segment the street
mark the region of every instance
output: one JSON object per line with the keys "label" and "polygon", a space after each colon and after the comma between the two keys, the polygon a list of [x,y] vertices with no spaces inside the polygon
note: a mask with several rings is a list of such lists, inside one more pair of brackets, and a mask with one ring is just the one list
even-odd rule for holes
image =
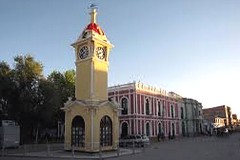
{"label": "street", "polygon": [[[209,160],[225,160],[227,159],[238,160],[240,156],[240,133],[235,133],[226,137],[198,137],[182,138],[178,140],[175,140],[153,143],[150,147],[146,148],[144,152],[135,154],[127,155],[119,157],[111,158],[106,158],[112,160],[147,160],[145,159],[152,160]],[[40,157],[42,158],[24,157],[0,157],[1,160],[40,160],[44,159],[47,160],[60,159],[58,158],[46,158]],[[68,158],[61,157],[63,160]]]}
{"label": "street", "polygon": [[198,137],[186,138],[178,140],[173,141],[169,141],[161,143],[156,143],[152,145],[149,149],[147,149],[145,153],[134,155],[116,158],[112,158],[112,160],[147,160],[145,159],[152,160],[207,160],[224,160],[228,159],[237,160],[240,158],[240,133],[236,133],[227,137]]}

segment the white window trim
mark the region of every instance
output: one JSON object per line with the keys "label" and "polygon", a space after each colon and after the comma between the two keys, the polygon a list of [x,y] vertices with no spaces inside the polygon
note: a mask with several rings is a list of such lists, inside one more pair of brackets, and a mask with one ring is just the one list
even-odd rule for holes
{"label": "white window trim", "polygon": [[150,98],[151,97],[145,97],[144,102],[144,115],[148,115],[146,113],[146,102],[148,98],[149,106],[149,115],[153,114],[152,113],[152,106],[151,102],[152,102]]}
{"label": "white window trim", "polygon": [[[127,112],[129,112],[125,115],[129,115],[130,111],[130,102],[128,97],[126,96],[124,96],[120,98],[120,105],[122,109],[122,99],[126,98],[127,100]],[[122,111],[120,115],[124,115],[122,113]]]}

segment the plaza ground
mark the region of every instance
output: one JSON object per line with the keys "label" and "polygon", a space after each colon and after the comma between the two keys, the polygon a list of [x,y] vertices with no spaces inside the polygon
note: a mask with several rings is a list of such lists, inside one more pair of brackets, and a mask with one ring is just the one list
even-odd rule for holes
{"label": "plaza ground", "polygon": [[[238,160],[240,157],[240,133],[235,133],[226,137],[198,137],[184,138],[176,140],[164,141],[165,142],[152,143],[150,147],[146,148],[145,150],[139,149],[139,153],[132,154],[132,150],[130,149],[125,153],[128,153],[117,158],[115,155],[111,156],[111,153],[107,153],[107,154],[103,153],[103,156],[109,154],[103,159],[118,160],[147,160],[145,159],[152,160],[217,160],[227,160],[225,159]],[[70,157],[66,157],[66,155],[70,155],[70,153],[61,152],[61,157],[28,157],[14,156],[0,157],[1,160],[40,160],[44,159],[48,160],[63,159],[75,159]],[[97,159],[100,157],[97,155],[94,157],[78,157],[78,159]],[[50,156],[54,154],[51,152]]]}

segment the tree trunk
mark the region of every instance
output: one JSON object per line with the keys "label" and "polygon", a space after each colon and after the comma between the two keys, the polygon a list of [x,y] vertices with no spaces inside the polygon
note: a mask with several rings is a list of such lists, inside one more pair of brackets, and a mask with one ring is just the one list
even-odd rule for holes
{"label": "tree trunk", "polygon": [[35,140],[35,144],[38,144],[38,137],[39,131],[39,127],[37,127],[36,132]]}

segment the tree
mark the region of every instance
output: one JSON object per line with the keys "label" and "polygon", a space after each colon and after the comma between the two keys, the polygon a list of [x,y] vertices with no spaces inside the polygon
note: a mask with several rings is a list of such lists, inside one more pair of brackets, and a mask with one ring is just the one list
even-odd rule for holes
{"label": "tree", "polygon": [[0,62],[0,117],[1,119],[5,118],[10,119],[17,121],[20,125],[21,131],[21,142],[31,142],[35,139],[36,142],[38,142],[39,133],[43,130],[47,128],[53,128],[57,126],[59,120],[64,121],[64,113],[60,109],[68,99],[68,97],[74,97],[75,89],[75,71],[71,70],[61,73],[57,71],[53,71],[46,80],[42,74],[43,68],[42,64],[38,62],[30,55],[24,56],[17,56],[13,59],[15,63],[12,70],[6,62]]}
{"label": "tree", "polygon": [[[69,70],[63,73],[58,72],[60,71],[54,71],[48,76],[48,80],[54,84],[54,87],[57,92],[58,96],[59,98],[60,96],[60,106],[58,107],[63,107],[65,102],[67,101],[69,97],[74,97],[75,93],[75,71],[73,70]],[[63,121],[64,119],[64,115],[63,111],[59,110],[61,109],[59,108],[58,116],[57,116],[59,121],[60,120]]]}
{"label": "tree", "polygon": [[42,98],[43,96],[39,89],[39,82],[43,77],[43,73],[42,75],[43,68],[42,64],[36,61],[35,61],[33,57],[29,55],[25,55],[27,56],[18,56],[14,58],[15,65],[13,71],[12,69],[13,77],[13,81],[15,85],[15,89],[11,98],[12,106],[11,104],[10,113],[10,117],[15,120],[20,124],[21,128],[22,135],[26,136],[21,138],[25,139],[24,140],[28,139],[33,136],[33,132],[38,123],[39,123],[36,114],[37,116],[38,111],[41,106],[42,102]]}
{"label": "tree", "polygon": [[75,71],[73,70],[66,70],[68,71],[64,72],[64,75],[66,83],[66,92],[67,96],[72,97],[76,96],[75,95]]}
{"label": "tree", "polygon": [[11,76],[12,71],[11,71],[10,67],[7,63],[2,61],[1,63],[0,61],[0,120],[5,119],[7,116],[9,100],[9,96],[10,97],[13,90],[13,84]]}

